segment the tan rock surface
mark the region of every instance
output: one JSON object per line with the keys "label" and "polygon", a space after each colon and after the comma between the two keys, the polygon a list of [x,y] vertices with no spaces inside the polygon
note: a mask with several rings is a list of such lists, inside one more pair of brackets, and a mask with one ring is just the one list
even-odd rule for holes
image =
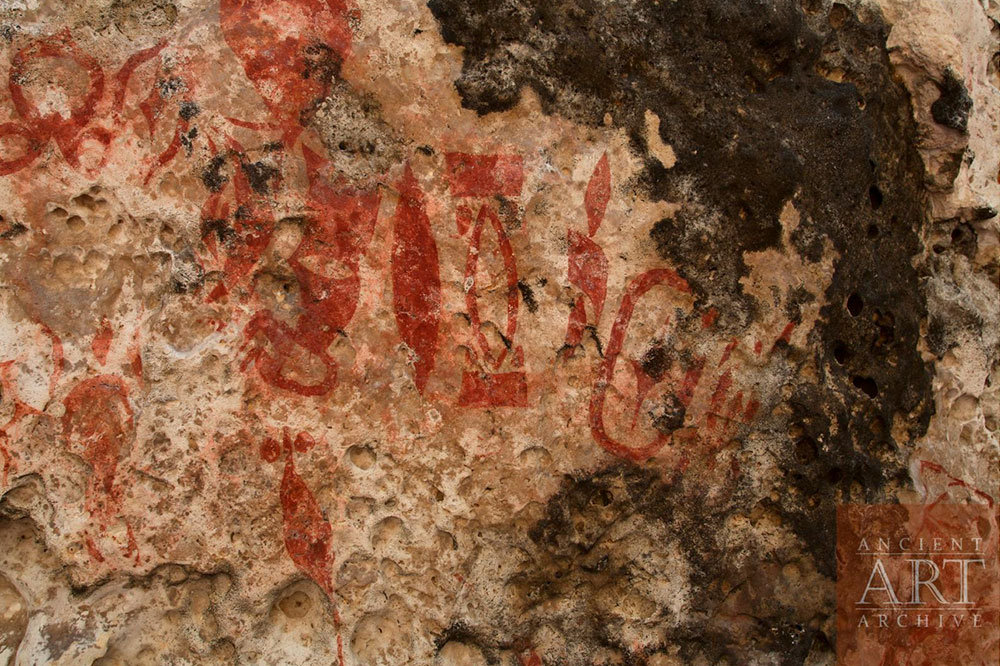
{"label": "tan rock surface", "polygon": [[996,58],[1000,5],[972,0],[862,3],[677,0],[572,3],[326,0],[12,0],[0,8],[0,303],[0,664],[348,664],[353,665],[834,664],[833,508],[846,501],[995,501],[998,491],[1000,303],[1000,87]]}

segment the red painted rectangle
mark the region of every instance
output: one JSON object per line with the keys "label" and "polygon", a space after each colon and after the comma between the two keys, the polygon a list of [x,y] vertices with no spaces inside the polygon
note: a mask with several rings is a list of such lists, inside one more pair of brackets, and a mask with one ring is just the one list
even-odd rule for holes
{"label": "red painted rectangle", "polygon": [[497,195],[510,196],[519,196],[523,183],[523,159],[517,155],[487,154],[479,155],[453,152],[446,154],[447,175],[452,195],[458,197],[489,197]]}
{"label": "red painted rectangle", "polygon": [[465,371],[463,375],[461,389],[459,397],[459,404],[464,407],[527,407],[527,390],[525,373],[520,371],[504,373],[486,373]]}

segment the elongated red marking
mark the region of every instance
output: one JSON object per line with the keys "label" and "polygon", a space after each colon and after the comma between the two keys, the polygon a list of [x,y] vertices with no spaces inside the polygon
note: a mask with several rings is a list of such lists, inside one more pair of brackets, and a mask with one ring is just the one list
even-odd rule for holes
{"label": "elongated red marking", "polygon": [[507,355],[508,350],[505,346],[495,357],[483,332],[478,303],[479,295],[477,281],[477,273],[483,229],[488,218],[494,231],[504,265],[507,290],[507,313],[504,335],[508,341],[513,341],[517,328],[519,302],[518,275],[512,247],[506,232],[495,212],[485,204],[481,209],[473,230],[466,265],[465,276],[466,284],[472,284],[466,292],[466,304],[472,328],[476,337],[478,346],[482,354],[495,370],[499,369]]}
{"label": "elongated red marking", "polygon": [[594,314],[594,325],[598,324],[605,304],[608,273],[608,261],[601,247],[588,237],[573,230],[568,230],[569,249],[568,264],[568,278],[571,283],[581,289],[591,302]]}
{"label": "elongated red marking", "polygon": [[519,155],[487,154],[480,155],[452,152],[445,155],[447,174],[452,195],[458,197],[491,197],[496,195],[509,196],[519,196],[523,183],[523,160]]}
{"label": "elongated red marking", "polygon": [[284,446],[286,458],[280,491],[280,498],[283,510],[284,539],[287,552],[294,563],[320,586],[328,596],[332,596],[333,590],[330,570],[332,559],[330,548],[332,537],[332,528],[323,515],[320,507],[311,491],[295,470],[293,455],[293,446],[286,432]]}
{"label": "elongated red marking", "polygon": [[113,335],[112,329],[107,317],[103,317],[91,346],[92,351],[99,364],[104,365],[106,361]]}
{"label": "elongated red marking", "polygon": [[418,391],[423,392],[434,365],[437,352],[441,301],[441,287],[437,247],[426,211],[423,195],[408,164],[399,187],[399,202],[396,209],[393,227],[392,281],[395,318],[401,338],[416,353],[415,382]]}
{"label": "elongated red marking", "polygon": [[64,400],[65,412],[62,418],[63,437],[69,445],[81,449],[81,456],[92,468],[87,491],[86,505],[89,512],[103,524],[115,516],[121,501],[121,490],[116,481],[116,473],[120,452],[130,444],[134,433],[133,412],[128,400],[128,387],[121,378],[109,375],[102,375],[79,382]]}
{"label": "elongated red marking", "polygon": [[603,221],[611,191],[610,170],[606,151],[598,162],[588,183],[584,198],[585,208],[588,220],[588,227],[589,235],[593,237]]}
{"label": "elongated red marking", "polygon": [[560,352],[564,358],[572,358],[575,354],[575,348],[581,344],[583,335],[587,324],[587,318],[585,302],[583,296],[578,296],[570,312],[567,326],[567,330],[563,348]]}

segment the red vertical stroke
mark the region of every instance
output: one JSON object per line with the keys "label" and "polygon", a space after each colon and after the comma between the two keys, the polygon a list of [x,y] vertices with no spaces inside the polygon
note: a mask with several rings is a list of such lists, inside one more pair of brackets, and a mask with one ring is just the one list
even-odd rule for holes
{"label": "red vertical stroke", "polygon": [[100,365],[105,365],[113,335],[113,332],[109,320],[104,316],[92,342],[91,349]]}
{"label": "red vertical stroke", "polygon": [[407,164],[403,178],[398,187],[400,196],[396,209],[393,226],[392,281],[395,318],[401,338],[416,353],[415,382],[418,391],[423,392],[434,365],[437,352],[441,301],[441,287],[437,247],[426,211],[424,198],[411,168]]}
{"label": "red vertical stroke", "polygon": [[591,302],[593,308],[595,325],[599,323],[606,297],[606,288],[608,276],[608,261],[602,249],[593,240],[571,229],[567,233],[569,244],[568,269],[568,278],[571,283],[581,289]]}
{"label": "red vertical stroke", "polygon": [[584,197],[585,208],[588,219],[588,229],[590,237],[594,235],[603,221],[607,205],[609,201],[611,192],[610,183],[610,170],[606,151],[596,165],[588,184]]}
{"label": "red vertical stroke", "polygon": [[494,370],[498,370],[509,352],[506,346],[495,359],[488,342],[482,330],[478,304],[478,287],[476,277],[480,252],[481,239],[485,220],[489,219],[496,235],[497,241],[504,264],[507,287],[507,320],[504,334],[507,340],[513,340],[517,327],[517,317],[519,305],[519,296],[517,270],[513,251],[506,233],[497,215],[487,205],[481,208],[474,227],[467,257],[465,279],[467,283],[471,280],[471,286],[466,293],[466,303],[471,324],[476,336],[479,347],[487,361],[492,364]]}

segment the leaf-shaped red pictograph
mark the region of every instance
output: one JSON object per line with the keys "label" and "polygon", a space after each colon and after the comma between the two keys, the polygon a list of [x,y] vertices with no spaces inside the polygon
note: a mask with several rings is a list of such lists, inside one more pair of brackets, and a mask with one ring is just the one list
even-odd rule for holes
{"label": "leaf-shaped red pictograph", "polygon": [[300,433],[293,444],[286,432],[284,436],[285,465],[280,488],[280,498],[283,511],[284,539],[286,549],[294,564],[316,582],[329,597],[333,594],[331,568],[333,557],[331,552],[332,530],[312,492],[295,470],[294,451],[308,448],[310,437],[304,433]]}
{"label": "leaf-shaped red pictograph", "polygon": [[134,435],[133,412],[128,400],[128,387],[121,378],[109,375],[102,375],[79,382],[64,400],[65,412],[62,418],[63,437],[71,448],[75,448],[92,469],[86,496],[86,505],[89,513],[104,525],[116,515],[121,501],[121,490],[115,480],[120,453],[131,444]]}
{"label": "leaf-shaped red pictograph", "polygon": [[568,232],[569,249],[568,258],[568,275],[569,281],[583,291],[591,303],[594,315],[594,324],[599,323],[605,302],[608,274],[608,261],[601,247],[588,237],[571,229]]}
{"label": "leaf-shaped red pictograph", "polygon": [[393,300],[396,322],[401,338],[416,353],[415,370],[415,383],[418,390],[422,393],[433,368],[437,351],[441,301],[441,287],[437,247],[426,211],[423,194],[408,164],[399,187],[399,201],[394,215],[392,267]]}
{"label": "leaf-shaped red pictograph", "polygon": [[584,201],[588,222],[588,231],[590,236],[594,235],[599,228],[604,218],[606,208],[610,198],[611,188],[610,170],[607,156],[605,152],[595,167],[586,189]]}
{"label": "leaf-shaped red pictograph", "polygon": [[473,230],[466,263],[465,280],[470,286],[466,293],[466,304],[471,324],[481,353],[494,370],[499,370],[508,353],[506,346],[495,356],[483,331],[479,307],[479,293],[477,278],[483,230],[488,219],[494,232],[503,264],[506,283],[506,323],[503,336],[508,340],[514,340],[516,332],[520,297],[516,264],[512,248],[507,234],[496,213],[486,205],[481,208]]}
{"label": "leaf-shaped red pictograph", "polygon": [[[265,461],[272,463],[279,459],[283,448],[285,455],[285,464],[280,487],[284,543],[290,558],[297,568],[308,576],[323,590],[330,602],[334,603],[331,569],[335,556],[331,549],[333,531],[314,495],[295,469],[294,452],[304,453],[316,445],[316,440],[306,432],[300,432],[292,442],[287,429],[283,432],[281,444],[269,436],[261,445],[260,454]],[[340,632],[341,618],[335,607],[332,612],[337,635],[338,663],[343,666],[345,662],[342,636]]]}

